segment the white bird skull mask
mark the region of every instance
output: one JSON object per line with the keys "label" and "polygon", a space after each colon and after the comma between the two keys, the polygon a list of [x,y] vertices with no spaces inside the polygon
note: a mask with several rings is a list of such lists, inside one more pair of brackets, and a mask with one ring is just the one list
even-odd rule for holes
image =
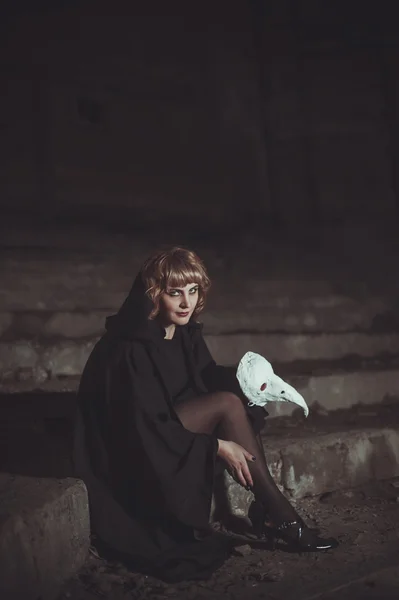
{"label": "white bird skull mask", "polygon": [[238,366],[236,375],[242,391],[249,401],[249,406],[257,405],[260,406],[265,406],[267,402],[291,402],[301,407],[307,417],[309,413],[308,407],[303,397],[290,385],[285,382],[274,373],[272,366],[265,358],[258,354],[251,352],[247,352],[242,358]]}

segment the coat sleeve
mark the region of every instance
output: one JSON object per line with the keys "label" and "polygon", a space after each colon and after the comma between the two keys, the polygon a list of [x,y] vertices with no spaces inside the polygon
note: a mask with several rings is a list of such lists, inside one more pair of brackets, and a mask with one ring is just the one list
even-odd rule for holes
{"label": "coat sleeve", "polygon": [[184,525],[200,528],[208,525],[212,494],[215,461],[217,450],[217,439],[211,435],[193,433],[184,428],[167,399],[144,347],[140,344],[132,344],[129,351],[125,352],[117,386],[121,393],[129,395],[124,403],[129,434],[127,447],[136,490],[143,498],[148,492],[157,497],[147,498],[149,506],[155,507],[160,514],[171,516]]}

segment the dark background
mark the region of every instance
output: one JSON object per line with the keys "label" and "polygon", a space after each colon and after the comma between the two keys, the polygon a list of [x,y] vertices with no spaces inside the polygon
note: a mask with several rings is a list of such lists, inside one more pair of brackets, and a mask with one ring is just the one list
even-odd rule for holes
{"label": "dark background", "polygon": [[0,147],[1,151],[0,218],[14,226],[26,219],[32,231],[36,224],[96,223],[134,231],[176,224],[194,229],[212,229],[293,223],[392,222],[398,211],[398,102],[399,60],[395,2],[360,2],[353,0],[228,0],[193,2],[111,2],[95,1],[22,2],[2,2],[1,41]]}
{"label": "dark background", "polygon": [[[208,267],[213,285],[204,319],[207,334],[247,332],[257,335],[391,332],[399,330],[398,145],[399,42],[395,3],[342,0],[205,0],[201,3],[157,0],[147,2],[66,0],[49,2],[8,2],[1,4],[0,187],[0,378],[17,388],[60,377],[79,376],[92,345],[103,330],[105,317],[120,307],[143,260],[159,245],[175,243],[195,248]],[[277,351],[272,339],[266,346],[267,356],[291,360],[305,355],[292,341],[295,351]],[[345,354],[361,353],[354,338],[339,343]],[[222,362],[232,360],[227,339],[217,358]],[[309,337],[309,357],[321,358]],[[324,356],[332,355],[326,338]],[[237,352],[250,342],[238,341]]]}

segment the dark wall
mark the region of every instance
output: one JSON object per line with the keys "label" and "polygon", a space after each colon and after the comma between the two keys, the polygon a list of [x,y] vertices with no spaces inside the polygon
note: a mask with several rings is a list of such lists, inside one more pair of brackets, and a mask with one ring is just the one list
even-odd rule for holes
{"label": "dark wall", "polygon": [[258,28],[259,55],[263,57],[264,88],[263,92],[267,150],[269,161],[271,200],[284,218],[326,221],[361,219],[391,218],[398,206],[398,103],[399,63],[397,23],[393,2],[374,2],[351,0],[300,0],[284,0],[266,3],[255,1],[258,14],[267,3],[269,9],[263,8],[263,21],[267,34],[262,37]]}
{"label": "dark wall", "polygon": [[243,2],[205,2],[195,8],[189,3],[172,3],[167,10],[164,2],[146,3],[147,14],[131,8],[135,3],[80,3],[80,7],[21,17],[9,21],[8,34],[6,96],[2,98],[2,112],[6,121],[1,142],[6,151],[6,173],[1,192],[3,205],[53,213],[98,211],[108,214],[110,207],[129,209],[140,218],[153,219],[158,213],[199,216],[206,210],[216,220],[233,206],[238,210],[245,204],[267,213],[264,146],[259,121],[259,103],[247,4]]}
{"label": "dark wall", "polygon": [[393,218],[397,205],[397,98],[399,55],[388,12],[377,19],[364,2],[362,12],[350,11],[351,3],[277,0],[267,3],[247,0],[161,3],[140,3],[119,2],[64,2],[50,10],[14,11],[3,20],[2,93],[0,97],[2,170],[0,197],[2,211],[52,219],[77,219],[92,216],[98,219],[144,224],[178,219],[194,221],[205,216],[213,223],[245,223],[276,217],[286,221]]}

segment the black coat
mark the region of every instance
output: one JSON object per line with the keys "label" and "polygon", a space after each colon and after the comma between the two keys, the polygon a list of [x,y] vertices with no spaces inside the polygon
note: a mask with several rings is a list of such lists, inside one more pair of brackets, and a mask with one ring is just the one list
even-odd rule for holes
{"label": "black coat", "polygon": [[[107,318],[107,332],[96,345],[86,365],[80,382],[74,445],[74,461],[77,475],[83,479],[88,489],[92,529],[106,546],[118,552],[119,556],[132,563],[133,567],[172,581],[208,576],[229,555],[230,545],[210,535],[199,538],[198,532],[208,529],[218,439],[213,435],[193,433],[184,428],[172,406],[170,391],[172,383],[160,349],[164,331],[157,322],[147,319],[153,305],[145,294],[141,279],[137,278],[128,297],[117,315]],[[191,378],[198,394],[219,390],[229,390],[240,393],[234,370],[215,365],[203,339],[200,324],[191,322],[181,328]]]}

